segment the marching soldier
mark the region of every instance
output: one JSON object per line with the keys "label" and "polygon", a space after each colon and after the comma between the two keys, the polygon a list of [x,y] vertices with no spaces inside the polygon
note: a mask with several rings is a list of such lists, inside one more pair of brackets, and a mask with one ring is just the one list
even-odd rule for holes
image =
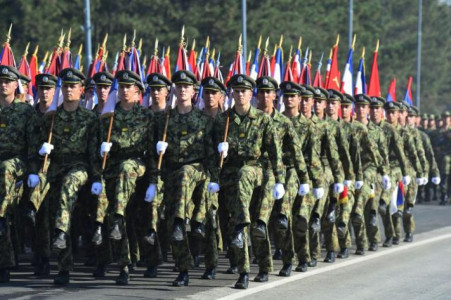
{"label": "marching soldier", "polygon": [[35,124],[35,114],[31,106],[15,98],[15,91],[18,86],[18,81],[20,74],[16,68],[0,64],[0,171],[2,179],[0,183],[0,283],[9,282],[10,278],[9,269],[15,266],[15,259],[14,250],[12,242],[11,220],[11,214],[16,205],[14,202],[14,189],[16,182],[26,178],[29,173],[27,183],[30,188],[36,187],[39,183],[39,177],[36,170],[36,144],[37,134]]}
{"label": "marching soldier", "polygon": [[94,113],[80,107],[79,103],[83,90],[84,75],[76,69],[66,68],[60,72],[59,76],[62,81],[63,104],[55,111],[54,115],[46,119],[41,140],[47,140],[48,134],[53,133],[52,143],[44,142],[39,151],[40,156],[50,155],[51,160],[47,174],[47,179],[50,184],[50,192],[56,204],[55,225],[55,231],[53,247],[59,251],[58,264],[59,272],[54,281],[55,284],[67,284],[69,280],[69,272],[72,268],[73,261],[70,235],[71,219],[72,210],[77,199],[79,190],[85,185],[88,179],[88,175],[99,176],[99,172],[95,152],[97,141],[98,127]]}
{"label": "marching soldier", "polygon": [[107,72],[98,72],[96,73],[95,73],[92,79],[95,83],[95,91],[97,95],[98,101],[98,103],[94,106],[93,110],[94,110],[97,116],[100,116],[103,110],[105,104],[108,98],[109,93],[114,80],[114,79],[113,75]]}
{"label": "marching soldier", "polygon": [[[230,79],[229,84],[233,90],[233,97],[236,105],[228,111],[222,114],[216,119],[213,139],[220,142],[217,149],[225,159],[220,176],[221,192],[219,197],[224,197],[228,209],[232,216],[234,231],[230,245],[233,249],[233,255],[238,265],[239,278],[234,287],[245,290],[248,286],[248,274],[250,270],[247,238],[248,234],[248,227],[251,223],[250,207],[254,189],[262,186],[264,173],[263,168],[263,153],[268,152],[276,182],[273,189],[274,196],[276,200],[281,198],[285,192],[283,184],[285,180],[281,149],[277,141],[276,133],[270,117],[264,113],[251,106],[252,91],[255,86],[254,80],[244,74],[237,74]],[[213,174],[209,189],[212,192],[219,192],[218,175]]]}

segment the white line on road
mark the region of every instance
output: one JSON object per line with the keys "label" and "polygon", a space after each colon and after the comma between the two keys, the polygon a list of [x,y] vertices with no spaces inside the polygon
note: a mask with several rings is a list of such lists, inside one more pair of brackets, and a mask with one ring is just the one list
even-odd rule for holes
{"label": "white line on road", "polygon": [[[217,299],[228,300],[239,299],[254,294],[305,278],[320,274],[367,261],[391,254],[436,242],[451,238],[451,233],[449,233],[450,227],[446,227],[426,233],[429,235],[434,232],[449,232],[444,234],[423,240],[390,248],[384,248],[384,250],[365,256],[360,257],[354,256],[349,258],[345,261],[337,263],[324,267],[314,269],[310,268],[308,272],[304,273],[297,273],[293,274],[289,277],[270,282],[252,287],[245,290],[228,295]],[[205,297],[211,299],[215,294],[217,295],[218,290],[215,289],[192,295],[189,298],[199,299]],[[222,290],[225,288],[217,288]]]}

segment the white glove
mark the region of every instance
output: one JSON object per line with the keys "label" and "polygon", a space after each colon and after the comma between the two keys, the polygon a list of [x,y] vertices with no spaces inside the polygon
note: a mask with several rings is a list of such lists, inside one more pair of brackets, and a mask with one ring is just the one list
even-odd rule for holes
{"label": "white glove", "polygon": [[223,153],[223,157],[226,158],[228,153],[229,146],[228,142],[223,142],[218,144],[218,150],[219,154]]}
{"label": "white glove", "polygon": [[410,184],[411,180],[410,176],[408,175],[407,175],[402,178],[402,182],[404,186],[408,186]]}
{"label": "white glove", "polygon": [[112,143],[110,142],[102,142],[100,149],[100,156],[103,157],[104,157],[105,154],[110,152],[111,146],[112,148]]}
{"label": "white glove", "polygon": [[426,185],[428,182],[428,178],[427,177],[423,177],[423,184],[421,185]]}
{"label": "white glove", "polygon": [[219,184],[214,182],[209,182],[211,183],[208,183],[207,189],[209,193],[217,193],[220,189],[220,188]]}
{"label": "white glove", "polygon": [[98,196],[101,192],[102,190],[102,186],[101,182],[93,182],[92,186],[91,187],[91,193]]}
{"label": "white glove", "polygon": [[324,195],[324,188],[315,188],[314,187],[313,192],[315,199],[321,199]]}
{"label": "white glove", "polygon": [[298,193],[299,196],[303,196],[307,195],[310,191],[310,188],[308,184],[300,184],[299,188]]}
{"label": "white glove", "polygon": [[48,155],[49,155],[54,148],[54,145],[50,144],[51,143],[44,142],[41,147],[39,151],[39,155],[43,156]]}
{"label": "white glove", "polygon": [[356,190],[360,190],[363,186],[364,182],[362,181],[356,181],[355,184],[355,188]]}
{"label": "white glove", "polygon": [[382,178],[383,189],[386,190],[390,189],[391,188],[391,184],[390,177],[387,175],[383,175]]}
{"label": "white glove", "polygon": [[352,186],[353,182],[352,180],[345,180],[344,183],[344,185],[348,187],[349,188]]}
{"label": "white glove", "polygon": [[164,154],[168,146],[168,143],[167,142],[159,141],[158,142],[156,145],[157,154],[160,155],[161,153]]}
{"label": "white glove", "polygon": [[154,199],[156,195],[157,191],[157,185],[155,184],[150,184],[146,191],[146,194],[144,199],[146,202],[151,203]]}
{"label": "white glove", "polygon": [[339,194],[343,192],[344,189],[344,185],[341,183],[335,183],[334,186],[334,193],[335,193]]}
{"label": "white glove", "polygon": [[276,200],[280,200],[284,195],[285,194],[285,190],[283,184],[279,183],[276,183],[273,190],[273,195]]}
{"label": "white glove", "polygon": [[39,184],[40,180],[38,175],[34,174],[29,174],[27,183],[30,188],[34,188],[35,187]]}
{"label": "white glove", "polygon": [[431,180],[433,184],[438,185],[440,184],[441,180],[441,178],[439,177],[432,177]]}
{"label": "white glove", "polygon": [[415,183],[420,186],[421,186],[423,182],[423,178],[415,178]]}

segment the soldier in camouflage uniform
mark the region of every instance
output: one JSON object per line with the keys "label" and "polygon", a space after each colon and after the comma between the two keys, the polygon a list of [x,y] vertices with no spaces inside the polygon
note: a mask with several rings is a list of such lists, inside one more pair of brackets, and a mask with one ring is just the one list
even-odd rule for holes
{"label": "soldier in camouflage uniform", "polygon": [[[321,172],[322,174],[321,163],[319,157],[319,153],[315,150],[317,141],[312,122],[299,112],[300,97],[304,88],[293,82],[286,81],[281,83],[281,89],[285,106],[284,114],[291,122],[296,136],[302,149],[295,152],[302,153],[307,167],[308,174],[304,175],[298,169],[292,156],[289,151],[284,151],[283,158],[283,162],[287,169],[286,181],[287,191],[281,200],[277,202],[274,208],[276,218],[276,234],[279,238],[282,251],[283,268],[279,271],[279,276],[290,276],[292,265],[296,260],[295,255],[302,252],[306,247],[308,252],[308,225],[309,211],[305,217],[307,222],[302,222],[303,218],[300,213],[309,209],[301,209],[301,202],[305,208],[308,203],[315,203],[315,197],[322,185]],[[305,185],[300,196],[297,187],[300,181],[300,176],[309,177],[308,185],[313,187],[313,194],[309,193],[305,194]],[[301,271],[304,267],[302,262],[296,267],[296,271]],[[311,104],[314,100],[310,98]],[[286,147],[285,142],[283,147]]]}
{"label": "soldier in camouflage uniform", "polygon": [[443,205],[447,204],[450,192],[451,170],[451,116],[450,112],[444,112],[443,115],[444,122],[442,127],[438,129],[431,133],[431,140],[433,140],[432,144],[435,152],[437,156],[437,161],[440,171],[440,176],[441,180],[440,185],[440,204]]}
{"label": "soldier in camouflage uniform", "polygon": [[[118,71],[115,77],[119,84],[118,93],[119,101],[114,110],[114,115],[101,115],[100,135],[102,142],[100,146],[100,155],[96,152],[99,158],[108,154],[102,180],[94,179],[91,188],[92,193],[99,196],[97,214],[98,227],[96,231],[100,233],[99,240],[93,242],[100,245],[97,255],[98,265],[94,276],[103,278],[106,265],[112,261],[110,246],[107,236],[113,241],[113,247],[117,249],[120,273],[116,280],[117,285],[126,285],[129,281],[129,275],[130,253],[127,226],[131,219],[136,218],[135,212],[130,202],[135,192],[136,181],[145,174],[146,166],[145,152],[153,148],[150,112],[140,107],[135,101],[135,93],[138,88],[136,82],[140,81],[140,76],[131,71]],[[108,129],[111,121],[113,122],[110,139],[108,143]],[[108,207],[106,216],[104,206]]]}
{"label": "soldier in camouflage uniform", "polygon": [[[301,196],[305,196],[310,192],[309,179],[306,166],[302,153],[302,145],[295,130],[292,122],[285,116],[276,110],[274,106],[278,84],[273,78],[264,76],[257,79],[257,107],[264,112],[271,116],[277,135],[277,142],[282,148],[284,165],[291,171],[287,175],[287,179],[290,179],[291,185],[287,185],[289,188],[283,197],[292,199],[285,200],[277,201],[277,206],[280,212],[280,203],[284,201],[290,206],[297,194]],[[263,156],[265,160],[264,184],[261,190],[262,194],[255,211],[257,215],[254,218],[254,225],[251,231],[252,241],[256,254],[257,261],[259,266],[259,272],[253,281],[260,282],[268,281],[268,272],[272,271],[272,265],[271,248],[267,226],[274,205],[273,188],[275,183],[275,179],[267,151]],[[293,251],[291,251],[291,257],[287,257],[290,253],[284,253],[286,264],[281,272],[285,276],[289,276],[291,271],[291,261],[294,257]],[[289,214],[290,220],[289,224],[285,213],[281,215],[278,220],[279,228],[284,231],[291,227],[291,214]]]}
{"label": "soldier in camouflage uniform", "polygon": [[97,142],[98,127],[94,113],[79,106],[80,97],[83,90],[82,82],[85,76],[76,69],[66,68],[60,72],[59,76],[62,80],[63,104],[55,111],[53,116],[46,118],[40,141],[46,141],[51,131],[53,136],[52,143],[44,142],[39,151],[40,156],[50,155],[51,160],[47,174],[47,179],[50,184],[49,194],[56,199],[55,226],[55,231],[53,247],[59,251],[58,264],[59,273],[54,280],[54,284],[67,284],[69,280],[69,272],[72,268],[73,261],[70,234],[71,216],[79,191],[88,180],[88,174],[95,177],[100,175],[96,157],[95,149]]}
{"label": "soldier in camouflage uniform", "polygon": [[[157,188],[158,192],[152,202],[148,203],[148,207],[144,209],[151,217],[145,219],[144,226],[147,232],[143,238],[150,250],[146,251],[147,255],[146,260],[147,269],[144,274],[144,277],[153,278],[157,277],[157,267],[167,255],[168,240],[167,239],[167,219],[164,215],[164,205],[163,201],[164,189],[163,181],[158,176],[157,181]],[[166,117],[165,109],[167,100],[172,82],[164,75],[157,73],[152,73],[147,78],[148,87],[150,88],[150,94],[152,101],[150,105],[150,109],[153,113],[154,119],[154,123],[160,123]],[[143,182],[139,182],[136,189],[148,188],[143,186]],[[151,170],[146,171],[151,173]]]}
{"label": "soldier in camouflage uniform", "polygon": [[371,143],[368,149],[361,149],[361,162],[363,170],[363,185],[356,194],[356,201],[353,218],[353,222],[357,247],[356,254],[363,255],[366,242],[366,238],[368,238],[369,244],[368,251],[377,251],[380,238],[377,213],[382,190],[387,190],[391,188],[391,180],[389,174],[389,169],[388,152],[386,147],[387,143],[384,136],[383,130],[368,120],[369,108],[372,99],[368,96],[364,94],[355,95],[356,115],[356,119],[358,123],[364,125],[368,132],[368,137]]}
{"label": "soldier in camouflage uniform", "polygon": [[10,282],[9,268],[15,267],[15,256],[12,242],[11,219],[11,214],[16,205],[13,192],[16,182],[25,178],[26,174],[29,174],[27,183],[30,188],[36,187],[39,183],[39,176],[37,175],[36,152],[36,135],[39,134],[36,129],[35,122],[35,112],[31,106],[16,99],[14,93],[18,86],[18,81],[20,74],[16,68],[3,65],[0,65],[0,173],[2,179],[0,183],[0,283]]}
{"label": "soldier in camouflage uniform", "polygon": [[[49,259],[51,251],[50,246],[50,232],[53,232],[53,217],[50,213],[50,198],[46,197],[50,186],[47,181],[47,177],[45,173],[39,172],[39,176],[40,182],[36,187],[32,188],[28,187],[25,191],[24,199],[25,203],[25,217],[34,225],[35,229],[34,243],[33,248],[36,261],[35,275],[40,276],[50,274],[50,268]],[[39,130],[43,127],[46,112],[50,106],[55,92],[55,89],[58,77],[48,74],[38,74],[36,78],[38,104],[35,108],[36,114],[36,129]],[[48,159],[45,169],[47,169],[50,161]],[[40,161],[39,167],[42,167],[43,161]]]}
{"label": "soldier in camouflage uniform", "polygon": [[[171,240],[174,257],[180,272],[178,276],[173,282],[173,286],[187,286],[189,282],[188,270],[193,267],[193,260],[190,252],[186,228],[192,218],[194,208],[193,193],[200,193],[201,197],[208,197],[207,186],[210,181],[209,177],[214,161],[214,153],[211,141],[211,134],[213,119],[194,108],[191,101],[194,94],[194,87],[197,83],[196,77],[191,72],[183,70],[175,73],[172,78],[172,82],[176,85],[175,93],[177,97],[176,108],[170,111],[168,121],[166,142],[161,140],[157,143],[157,154],[164,153],[162,171],[161,175],[165,185],[164,202],[167,207],[167,215],[171,217],[170,223],[172,230]],[[162,137],[165,126],[165,118],[156,124],[158,137]]]}
{"label": "soldier in camouflage uniform", "polygon": [[[413,217],[413,208],[415,204],[418,186],[426,184],[427,180],[426,160],[421,142],[416,143],[414,134],[411,129],[406,125],[406,121],[408,113],[408,104],[404,102],[399,102],[400,109],[398,126],[400,127],[401,136],[403,140],[405,153],[408,159],[408,164],[411,174],[416,177],[414,182],[405,189],[405,202],[403,214],[403,224],[405,235],[404,242],[412,242],[415,225]],[[400,222],[394,222],[394,225],[396,236],[400,237]],[[394,219],[397,221],[400,219]]]}
{"label": "soldier in camouflage uniform", "polygon": [[93,109],[97,116],[100,116],[101,114],[108,97],[111,87],[112,83],[113,85],[114,76],[108,72],[99,72],[95,73],[92,79],[94,81],[96,94],[97,94],[98,102],[94,107]]}
{"label": "soldier in camouflage uniform", "polygon": [[[250,207],[253,194],[256,188],[262,186],[264,173],[263,166],[263,153],[267,151],[276,180],[273,190],[275,200],[280,199],[285,192],[283,185],[285,180],[281,149],[277,141],[276,132],[271,121],[271,117],[251,106],[252,91],[256,83],[249,77],[238,73],[230,79],[229,83],[233,90],[233,97],[236,105],[228,111],[222,114],[216,119],[213,138],[215,142],[219,142],[218,149],[225,159],[220,176],[221,192],[219,197],[224,197],[224,201],[228,207],[234,228],[234,232],[230,244],[233,250],[240,275],[235,285],[236,288],[244,289],[248,288],[248,274],[250,270],[247,238],[248,234],[248,227],[251,223]],[[211,186],[216,185],[214,191],[219,191],[218,176],[213,173]],[[223,142],[226,124],[230,120],[228,131],[227,141]]]}
{"label": "soldier in camouflage uniform", "polygon": [[[347,198],[348,190],[354,189],[354,182],[356,178],[355,170],[361,173],[360,162],[359,143],[357,139],[357,132],[354,138],[350,139],[339,120],[338,115],[338,110],[344,97],[339,91],[332,89],[328,91],[326,115],[325,120],[329,124],[330,131],[335,139],[345,175],[345,179],[344,183],[346,188],[346,192],[336,193],[330,193],[326,201],[325,206],[327,209],[327,213],[323,218],[323,226],[322,226],[327,253],[324,262],[333,263],[335,260],[337,248],[339,247],[338,242],[337,229],[335,225],[337,221],[336,215],[337,205],[340,211],[348,211],[353,207],[349,205],[349,198]],[[338,223],[342,232],[345,224],[342,219],[342,214]],[[361,181],[362,173],[357,180]]]}

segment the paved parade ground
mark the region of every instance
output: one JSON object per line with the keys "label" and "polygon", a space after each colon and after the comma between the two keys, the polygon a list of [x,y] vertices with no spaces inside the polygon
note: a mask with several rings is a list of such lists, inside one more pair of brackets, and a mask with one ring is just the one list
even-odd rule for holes
{"label": "paved parade ground", "polygon": [[[267,283],[256,283],[251,281],[248,290],[237,290],[232,287],[239,275],[224,274],[229,265],[227,259],[221,254],[216,279],[211,281],[199,279],[204,270],[203,265],[190,272],[190,287],[175,288],[170,284],[178,274],[172,271],[173,262],[165,263],[159,269],[159,278],[149,279],[142,276],[145,269],[139,267],[131,275],[130,285],[123,287],[115,286],[114,279],[118,273],[113,266],[102,281],[91,278],[92,268],[83,266],[81,261],[77,262],[71,276],[71,282],[67,287],[54,286],[52,277],[56,272],[56,264],[52,262],[52,276],[38,279],[32,275],[33,268],[26,256],[18,269],[11,272],[11,282],[0,287],[0,299],[170,299],[237,299],[241,298],[252,299],[297,299],[301,298],[316,299],[332,299],[338,296],[350,299],[445,299],[451,298],[451,286],[449,282],[451,266],[451,206],[438,206],[435,201],[430,204],[420,204],[415,207],[415,217],[417,228],[413,243],[402,243],[391,248],[381,248],[376,252],[366,252],[366,256],[356,256],[352,254],[345,260],[338,259],[334,264],[319,262],[317,268],[311,268],[305,273],[292,272],[292,276],[287,278],[277,277],[278,272],[281,267],[281,261],[275,261],[275,270]],[[250,280],[257,274],[256,265],[251,265]]]}

